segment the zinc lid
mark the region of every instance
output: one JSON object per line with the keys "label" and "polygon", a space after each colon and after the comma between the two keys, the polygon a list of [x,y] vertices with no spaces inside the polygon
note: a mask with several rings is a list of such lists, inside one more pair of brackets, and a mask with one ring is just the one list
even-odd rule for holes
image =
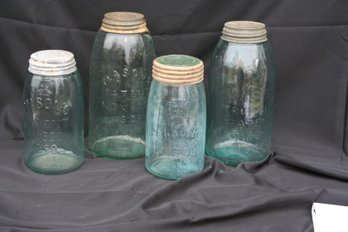
{"label": "zinc lid", "polygon": [[66,75],[74,72],[77,70],[76,66],[76,62],[72,53],[67,51],[61,50],[41,50],[31,54],[29,61],[29,66],[28,70],[33,74],[48,76]]}
{"label": "zinc lid", "polygon": [[165,56],[161,56],[155,59],[153,63],[153,67],[152,74],[154,79],[160,82],[167,84],[181,85],[188,84],[194,84],[203,81],[204,77],[204,67],[203,62],[199,59],[191,56],[185,55],[167,55]]}
{"label": "zinc lid", "polygon": [[102,25],[100,29],[101,30],[105,32],[121,34],[136,34],[141,33],[148,32],[148,30],[146,26],[147,25],[143,14],[132,12],[110,12],[105,14],[103,19],[102,21]]}
{"label": "zinc lid", "polygon": [[231,22],[226,22],[223,29],[221,38],[226,41],[236,43],[248,43],[250,44],[255,43],[259,43],[267,41],[267,32],[265,28],[265,24],[259,22],[249,21],[229,21]]}

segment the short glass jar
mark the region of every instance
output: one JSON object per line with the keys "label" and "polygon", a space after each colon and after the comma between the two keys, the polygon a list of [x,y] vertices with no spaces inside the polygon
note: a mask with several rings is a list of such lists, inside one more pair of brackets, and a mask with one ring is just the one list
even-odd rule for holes
{"label": "short glass jar", "polygon": [[178,179],[191,174],[201,171],[204,167],[204,152],[206,121],[206,103],[204,86],[203,82],[204,70],[202,61],[194,57],[183,55],[169,55],[157,58],[153,64],[153,78],[149,95],[147,113],[145,167],[151,173],[164,179]]}
{"label": "short glass jar", "polygon": [[70,172],[80,167],[84,161],[84,128],[83,105],[83,91],[82,86],[74,57],[72,53],[60,50],[43,50],[32,54],[29,61],[29,69],[30,75],[25,79],[24,92],[24,107],[25,111],[24,122],[25,154],[25,162],[28,167],[37,172],[51,174],[56,174]]}
{"label": "short glass jar", "polygon": [[260,161],[267,157],[270,153],[272,130],[273,104],[275,79],[274,74],[274,68],[270,45],[267,40],[265,25],[257,22],[243,21],[234,21],[226,23],[219,41],[213,53],[208,72],[208,89],[207,87],[208,109],[207,140],[206,151],[209,156],[214,157],[226,164],[236,165],[242,162],[247,162]]}
{"label": "short glass jar", "polygon": [[89,149],[93,151],[97,156],[118,159],[129,159],[144,156],[145,150],[145,134],[146,106],[148,94],[151,82],[151,68],[152,62],[155,57],[154,46],[152,39],[148,31],[144,17],[142,14],[130,12],[113,12],[105,14],[101,27],[96,36],[92,53],[90,65],[89,96],[89,124],[88,143]]}

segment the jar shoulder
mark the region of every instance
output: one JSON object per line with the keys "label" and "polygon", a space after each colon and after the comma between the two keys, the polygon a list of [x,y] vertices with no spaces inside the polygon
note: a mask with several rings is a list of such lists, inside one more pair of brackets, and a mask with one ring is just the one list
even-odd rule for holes
{"label": "jar shoulder", "polygon": [[211,63],[218,63],[224,65],[230,65],[237,64],[246,63],[246,65],[251,65],[257,61],[254,60],[260,61],[273,60],[271,48],[268,42],[261,43],[257,44],[241,44],[228,42],[220,39],[217,44],[215,48],[211,59]]}
{"label": "jar shoulder", "polygon": [[153,80],[151,85],[149,97],[149,101],[153,103],[160,104],[168,105],[168,102],[174,102],[178,103],[183,102],[194,102],[205,103],[206,100],[204,84],[201,82],[196,84],[184,85],[169,85],[161,83],[157,80]]}
{"label": "jar shoulder", "polygon": [[58,91],[58,92],[65,89],[73,89],[78,92],[82,92],[82,82],[79,75],[78,71],[75,71],[74,73],[56,76],[45,76],[33,74],[29,74],[26,78],[24,86],[24,93],[25,95],[33,91],[38,91],[50,93],[54,93]]}
{"label": "jar shoulder", "polygon": [[122,48],[135,47],[147,49],[154,49],[153,40],[150,34],[149,33],[135,34],[123,34],[109,33],[99,30],[95,38],[94,45],[94,50],[103,48],[105,50],[113,50]]}

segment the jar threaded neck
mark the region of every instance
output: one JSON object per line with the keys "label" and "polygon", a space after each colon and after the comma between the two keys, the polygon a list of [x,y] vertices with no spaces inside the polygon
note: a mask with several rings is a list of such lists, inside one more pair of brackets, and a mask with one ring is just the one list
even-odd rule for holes
{"label": "jar threaded neck", "polygon": [[267,41],[267,32],[265,28],[265,24],[259,22],[249,21],[229,21],[224,24],[224,27],[222,33],[221,39],[222,39],[229,42],[238,43],[245,43],[250,44],[261,43]]}
{"label": "jar threaded neck", "polygon": [[65,75],[73,73],[77,70],[76,66],[76,62],[72,53],[67,51],[61,50],[41,50],[31,54],[29,61],[29,66],[28,71],[33,74],[46,76],[50,76]]}
{"label": "jar threaded neck", "polygon": [[167,84],[183,85],[186,84],[194,84],[203,81],[204,77],[204,67],[203,62],[199,59],[191,56],[185,55],[165,55],[167,56],[162,56],[155,59],[153,63],[153,67],[152,74],[154,79],[160,82]]}
{"label": "jar threaded neck", "polygon": [[102,23],[100,30],[106,32],[120,34],[136,34],[148,32],[146,21],[144,15],[139,13],[131,12],[110,12],[105,14]]}

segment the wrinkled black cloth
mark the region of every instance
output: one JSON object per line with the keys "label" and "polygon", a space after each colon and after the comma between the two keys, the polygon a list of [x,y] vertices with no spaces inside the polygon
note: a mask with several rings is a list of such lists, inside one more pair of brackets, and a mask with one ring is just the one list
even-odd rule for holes
{"label": "wrinkled black cloth", "polygon": [[[312,202],[318,202],[348,205],[347,116],[348,60],[348,2],[344,0],[318,0],[314,1],[290,0],[281,1],[273,0],[260,1],[244,0],[192,0],[184,1],[162,0],[73,0],[0,0],[0,232],[25,232],[48,231],[52,232],[171,231],[213,231],[312,232],[311,208]],[[204,171],[177,181],[167,181],[154,177],[145,171],[143,159],[120,161],[96,158],[86,150],[86,164],[77,171],[62,175],[45,175],[34,173],[24,165],[23,148],[23,111],[22,94],[30,54],[41,49],[65,49],[74,53],[84,86],[86,126],[88,107],[88,67],[93,41],[104,13],[112,11],[134,11],[144,13],[154,40],[157,55],[174,53],[194,55],[204,60],[206,64],[220,35],[224,22],[231,20],[250,20],[261,21],[266,24],[275,59],[277,79],[273,137],[273,154],[265,161],[239,165],[235,168],[227,166],[207,157]]]}

